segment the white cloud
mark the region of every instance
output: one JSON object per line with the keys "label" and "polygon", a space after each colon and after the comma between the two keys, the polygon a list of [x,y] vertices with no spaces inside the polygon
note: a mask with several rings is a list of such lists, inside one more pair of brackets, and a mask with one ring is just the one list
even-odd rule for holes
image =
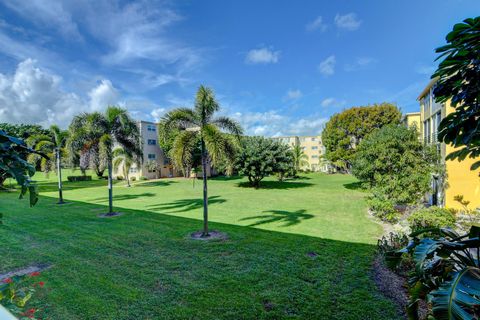
{"label": "white cloud", "polygon": [[327,25],[323,23],[323,18],[320,16],[319,15],[316,19],[306,25],[306,30],[308,31],[312,31],[319,30],[323,32],[326,31],[327,27]]}
{"label": "white cloud", "polygon": [[82,38],[77,25],[72,19],[72,15],[65,6],[64,2],[52,0],[35,0],[23,1],[3,0],[3,3],[10,9],[21,15],[28,17],[30,21],[42,26],[47,25],[54,26],[56,31],[60,32],[64,37],[78,40]]}
{"label": "white cloud", "polygon": [[264,48],[253,49],[248,52],[245,59],[245,62],[251,64],[262,64],[277,63],[279,59],[280,53],[280,51],[275,51],[269,48],[263,47]]}
{"label": "white cloud", "polygon": [[102,80],[99,84],[88,93],[88,95],[90,98],[90,111],[100,111],[104,110],[107,106],[117,104],[119,96],[117,89],[114,88],[110,80]]}
{"label": "white cloud", "polygon": [[319,72],[326,76],[329,76],[334,74],[335,73],[335,69],[336,59],[334,55],[331,55],[321,62],[318,67]]}
{"label": "white cloud", "polygon": [[342,15],[338,14],[336,15],[334,20],[337,27],[348,31],[352,31],[357,30],[360,26],[362,22],[358,18],[356,14],[357,13],[347,13],[349,14]]}
{"label": "white cloud", "polygon": [[83,112],[102,111],[110,104],[118,104],[118,92],[109,80],[103,80],[87,94],[89,99],[85,99],[72,92],[67,92],[62,89],[62,78],[50,71],[36,67],[36,60],[27,59],[18,64],[14,74],[10,75],[0,73],[0,122],[21,123],[33,123],[48,126],[55,123],[63,127],[67,127],[74,115]]}
{"label": "white cloud", "polygon": [[346,105],[346,101],[344,100],[337,100],[336,98],[330,97],[329,98],[325,98],[325,99],[321,101],[321,106],[326,108],[329,107],[342,107]]}
{"label": "white cloud", "polygon": [[233,118],[240,122],[245,131],[249,135],[275,136],[290,135],[316,135],[321,133],[324,124],[329,119],[312,115],[305,118],[296,119],[291,117],[279,114],[277,110],[270,110],[265,112],[251,112],[243,113],[237,112],[230,115]]}
{"label": "white cloud", "polygon": [[366,68],[366,67],[376,63],[378,61],[377,60],[371,57],[358,57],[353,63],[347,64],[344,67],[345,71],[349,72],[361,70]]}
{"label": "white cloud", "polygon": [[166,112],[166,109],[164,108],[157,108],[153,110],[152,110],[150,114],[153,118],[155,122],[159,122],[163,116]]}
{"label": "white cloud", "polygon": [[298,89],[296,90],[288,90],[285,98],[288,100],[296,100],[302,97],[303,96],[302,92]]}

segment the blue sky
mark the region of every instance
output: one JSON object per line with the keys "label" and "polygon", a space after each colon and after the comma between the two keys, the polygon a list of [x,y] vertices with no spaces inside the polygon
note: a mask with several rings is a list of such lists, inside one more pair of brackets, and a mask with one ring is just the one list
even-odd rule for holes
{"label": "blue sky", "polygon": [[480,2],[476,0],[428,1],[222,1],[82,1],[0,0],[0,122],[25,122],[46,125],[57,123],[66,128],[74,115],[80,112],[101,111],[109,104],[118,104],[128,108],[136,119],[157,120],[167,111],[175,106],[191,106],[196,89],[201,84],[212,87],[223,108],[222,112],[239,120],[249,134],[270,135],[303,135],[318,134],[329,116],[348,107],[386,101],[395,103],[405,112],[417,111],[416,97],[426,83],[435,67],[434,48],[443,44],[445,35],[456,22],[480,14]]}

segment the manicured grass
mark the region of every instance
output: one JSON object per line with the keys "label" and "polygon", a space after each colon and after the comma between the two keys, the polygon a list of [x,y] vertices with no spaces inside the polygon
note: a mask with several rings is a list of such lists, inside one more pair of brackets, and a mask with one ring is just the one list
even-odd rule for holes
{"label": "manicured grass", "polygon": [[188,234],[202,227],[201,181],[175,179],[137,182],[129,189],[121,182],[115,183],[115,209],[125,214],[112,218],[98,218],[97,214],[106,212],[107,192],[105,181],[66,183],[64,195],[70,204],[56,206],[55,175],[45,180],[42,175],[37,176],[42,196],[37,207],[29,208],[26,201],[19,201],[15,193],[0,193],[0,209],[4,214],[5,225],[0,228],[0,273],[38,263],[47,263],[53,266],[43,273],[48,293],[40,298],[39,304],[48,305],[46,312],[53,319],[322,319],[398,319],[394,306],[377,292],[370,275],[372,257],[381,228],[367,218],[363,194],[355,190],[355,181],[351,176],[311,174],[294,181],[280,183],[270,178],[260,190],[245,188],[243,179],[214,179],[209,182],[211,228],[225,232],[229,235],[229,240],[208,242],[189,240]]}

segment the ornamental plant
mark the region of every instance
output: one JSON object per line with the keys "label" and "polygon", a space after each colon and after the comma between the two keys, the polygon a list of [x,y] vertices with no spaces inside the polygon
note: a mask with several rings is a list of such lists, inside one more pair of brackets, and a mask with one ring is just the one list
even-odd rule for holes
{"label": "ornamental plant", "polygon": [[45,284],[43,281],[35,281],[34,278],[41,275],[39,272],[35,272],[28,275],[10,277],[0,281],[0,304],[2,305],[14,315],[21,319],[36,319],[39,312],[39,310],[35,308],[29,307],[29,303],[37,290],[43,288]]}

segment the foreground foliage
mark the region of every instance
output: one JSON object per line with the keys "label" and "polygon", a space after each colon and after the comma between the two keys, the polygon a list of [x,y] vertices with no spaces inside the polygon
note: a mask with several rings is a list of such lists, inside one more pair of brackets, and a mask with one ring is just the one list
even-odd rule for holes
{"label": "foreground foliage", "polygon": [[[413,257],[416,269],[409,280],[411,300],[409,307],[409,318],[418,319],[417,311],[419,300],[427,298],[432,305],[432,312],[435,319],[461,320],[470,319],[478,319],[480,315],[480,263],[479,259],[480,249],[480,227],[473,226],[468,234],[460,235],[450,229],[432,228],[412,233],[412,239],[408,246],[401,250],[390,253],[389,257],[391,261],[395,256],[398,262],[403,254],[408,254]],[[434,234],[428,238],[422,236]]]}
{"label": "foreground foliage", "polygon": [[[447,115],[440,123],[438,137],[440,141],[450,144],[458,149],[448,155],[446,159],[457,159],[461,161],[468,157],[473,158],[480,158],[480,37],[480,17],[465,19],[462,23],[457,23],[446,37],[447,45],[437,48],[435,52],[440,53],[438,60],[443,58],[432,78],[438,77],[434,93],[435,98],[438,103],[450,102],[455,111]],[[476,161],[470,169],[474,170],[480,168],[480,161]]]}

